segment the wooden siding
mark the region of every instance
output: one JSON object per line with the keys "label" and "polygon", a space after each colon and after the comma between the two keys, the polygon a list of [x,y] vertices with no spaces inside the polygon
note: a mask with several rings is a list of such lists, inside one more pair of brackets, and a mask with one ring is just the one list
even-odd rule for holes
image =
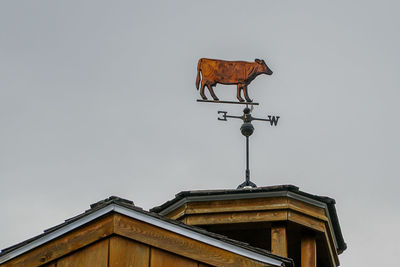
{"label": "wooden siding", "polygon": [[114,230],[116,234],[165,250],[194,260],[216,266],[269,266],[268,264],[264,264],[225,250],[197,241],[143,222],[132,219],[120,214],[115,214],[115,221]]}
{"label": "wooden siding", "polygon": [[144,266],[148,267],[155,266],[193,266],[198,267],[221,266],[243,266],[252,267],[271,266],[228,251],[169,231],[153,225],[148,224],[126,216],[115,213],[88,224],[49,242],[0,265],[1,267],[16,266],[32,267],[36,266],[49,267],[90,266],[109,267],[132,266],[139,267]]}
{"label": "wooden siding", "polygon": [[151,262],[150,266],[153,267],[165,266],[178,267],[198,267],[198,262],[192,260],[187,258],[158,249],[152,247],[151,252]]}
{"label": "wooden siding", "polygon": [[108,239],[101,241],[82,249],[75,252],[69,255],[58,260],[56,266],[59,267],[83,267],[87,266],[106,267],[108,266],[108,252],[109,240]]}
{"label": "wooden siding", "polygon": [[111,215],[96,221],[64,235],[59,238],[45,244],[7,262],[0,265],[1,267],[18,266],[40,266],[53,261],[85,246],[93,243],[107,236],[112,234],[113,228],[113,220]]}
{"label": "wooden siding", "polygon": [[125,267],[129,266],[142,267],[148,267],[149,265],[150,251],[150,247],[144,244],[140,243],[127,239],[117,236],[112,236],[110,239],[110,253],[109,266],[116,267]]}
{"label": "wooden siding", "polygon": [[[312,230],[323,238],[324,246],[319,249],[325,249],[328,260],[330,266],[339,266],[339,261],[335,243],[333,230],[325,209],[307,202],[287,196],[281,196],[277,197],[272,197],[241,199],[221,200],[197,201],[187,202],[164,216],[180,220],[189,225],[199,226],[208,229],[214,229],[213,227],[220,225],[224,227],[231,225],[235,227],[238,225],[245,225],[257,223],[265,223],[270,230],[271,234],[275,233],[271,226],[281,222],[288,222],[297,224],[307,230]],[[281,233],[272,234],[271,249],[276,254],[285,256],[285,244]],[[282,247],[277,247],[276,245],[282,245]],[[215,231],[218,233],[225,231]],[[247,242],[244,239],[239,240]]]}
{"label": "wooden siding", "polygon": [[121,237],[117,236],[113,236],[109,238],[86,247],[53,262],[41,267],[84,267],[88,266],[105,267],[190,267],[208,267],[212,266],[175,254]]}
{"label": "wooden siding", "polygon": [[49,263],[45,265],[42,265],[42,267],[56,267],[56,262],[52,262],[54,263]]}

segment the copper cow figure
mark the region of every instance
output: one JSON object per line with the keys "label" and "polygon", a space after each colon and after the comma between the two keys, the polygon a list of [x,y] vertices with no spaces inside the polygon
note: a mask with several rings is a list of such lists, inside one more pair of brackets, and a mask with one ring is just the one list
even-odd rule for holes
{"label": "copper cow figure", "polygon": [[[247,102],[252,102],[248,95],[247,87],[258,75],[263,74],[271,75],[273,73],[263,60],[255,59],[255,62],[235,61],[228,61],[202,58],[198,61],[197,72],[196,86],[199,90],[200,80],[201,80],[200,94],[203,99],[208,100],[203,91],[206,85],[214,100],[219,101],[218,97],[214,94],[213,88],[217,83],[222,84],[237,84],[237,99],[241,102],[245,101],[241,96],[241,91],[243,90],[245,98]],[[199,76],[201,71],[201,77]]]}

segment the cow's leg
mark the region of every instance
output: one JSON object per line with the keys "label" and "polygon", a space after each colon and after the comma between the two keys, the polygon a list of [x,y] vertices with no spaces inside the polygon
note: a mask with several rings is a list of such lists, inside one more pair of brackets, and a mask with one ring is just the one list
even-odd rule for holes
{"label": "cow's leg", "polygon": [[237,84],[237,98],[240,102],[244,102],[244,100],[241,96],[242,85],[241,84]]}
{"label": "cow's leg", "polygon": [[206,83],[202,82],[200,90],[200,94],[203,100],[207,100],[207,98],[204,93],[205,84]]}
{"label": "cow's leg", "polygon": [[243,88],[244,96],[247,102],[252,102],[252,98],[251,100],[248,95],[247,85],[244,85]]}
{"label": "cow's leg", "polygon": [[215,101],[218,101],[219,100],[217,96],[215,94],[211,85],[209,84],[207,84],[207,86],[211,95]]}

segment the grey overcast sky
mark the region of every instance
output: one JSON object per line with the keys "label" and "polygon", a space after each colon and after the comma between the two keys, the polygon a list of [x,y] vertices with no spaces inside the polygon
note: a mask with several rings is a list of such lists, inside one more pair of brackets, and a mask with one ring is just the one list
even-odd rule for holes
{"label": "grey overcast sky", "polygon": [[[242,107],[195,103],[199,95],[195,87],[197,60],[202,57],[250,61],[262,57],[274,72],[272,76],[259,76],[249,87],[250,96],[262,104],[253,111],[254,116],[281,115],[279,127],[274,128],[259,122],[254,123],[256,130],[251,139],[251,158],[252,180],[259,186],[293,184],[310,193],[336,198],[339,219],[348,249],[340,256],[341,266],[394,266],[398,262],[400,229],[399,161],[400,31],[399,1],[336,0],[226,1],[14,1],[0,2],[0,201],[1,205],[0,248],[4,248],[29,238],[85,210],[92,203],[114,194],[133,200],[137,206],[149,209],[166,201],[182,190],[236,188],[244,179],[244,139],[239,133],[240,121],[221,122],[216,120],[218,109],[240,114]],[[218,85],[214,90],[221,99],[235,100],[235,87]]]}

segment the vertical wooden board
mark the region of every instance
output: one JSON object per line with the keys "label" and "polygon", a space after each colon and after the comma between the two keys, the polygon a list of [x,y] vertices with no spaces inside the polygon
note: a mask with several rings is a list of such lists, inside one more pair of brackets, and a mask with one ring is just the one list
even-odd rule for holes
{"label": "vertical wooden board", "polygon": [[103,267],[107,267],[108,263],[108,249],[109,241],[107,238],[106,240],[100,241],[80,250],[77,251],[65,257],[58,260],[56,267],[81,267],[90,266]]}
{"label": "vertical wooden board", "polygon": [[281,257],[286,257],[288,256],[287,247],[287,241],[286,226],[284,225],[277,224],[273,224],[271,228],[271,252],[276,255],[283,256]]}
{"label": "vertical wooden board", "polygon": [[152,247],[151,250],[151,262],[150,266],[153,267],[198,267],[198,263],[197,262],[187,258],[182,257],[178,255],[174,254]]}
{"label": "vertical wooden board", "polygon": [[316,267],[317,257],[316,245],[316,241],[315,236],[306,234],[302,237],[301,242],[301,267]]}
{"label": "vertical wooden board", "polygon": [[150,247],[146,245],[127,239],[118,236],[114,236],[110,238],[110,248],[109,263],[109,267],[128,267],[132,266],[137,267],[148,267],[149,265],[150,251]]}

